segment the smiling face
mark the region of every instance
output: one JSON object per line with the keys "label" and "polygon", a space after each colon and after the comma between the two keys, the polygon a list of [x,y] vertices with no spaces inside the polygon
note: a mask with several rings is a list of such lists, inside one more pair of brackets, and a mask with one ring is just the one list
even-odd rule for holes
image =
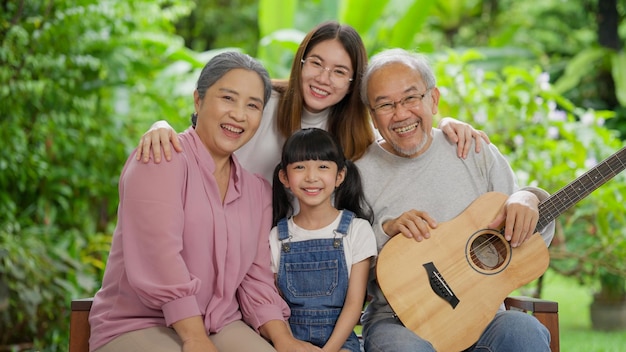
{"label": "smiling face", "polygon": [[338,39],[333,39],[320,42],[313,47],[311,49],[304,58],[305,60],[314,59],[321,65],[322,69],[310,69],[308,63],[302,65],[302,87],[304,103],[305,108],[311,112],[316,113],[336,104],[344,98],[350,89],[351,82],[344,83],[341,79],[331,78],[331,75],[339,76],[333,73],[334,70],[346,72],[349,78],[353,78],[354,72],[349,54]]}
{"label": "smiling face", "polygon": [[284,187],[288,188],[299,201],[301,209],[308,208],[316,208],[325,207],[332,208],[332,195],[336,187],[339,187],[345,178],[345,170],[339,171],[336,162],[325,160],[306,160],[291,163],[283,170],[279,171],[279,178]]}
{"label": "smiling face", "polygon": [[264,105],[264,85],[259,75],[253,71],[237,68],[228,72],[208,88],[204,98],[200,98],[197,89],[194,93],[194,103],[198,116],[196,130],[200,138],[214,159],[218,160],[230,157],[232,153],[249,141],[256,131],[260,123]]}
{"label": "smiling face", "polygon": [[[372,73],[367,85],[367,96],[374,124],[385,141],[382,145],[385,149],[394,154],[405,157],[415,157],[427,150],[432,140],[433,117],[438,111],[439,92],[437,88],[428,89],[421,77],[419,72],[399,63],[392,63],[384,66]],[[382,112],[376,108],[386,104],[391,104],[395,107],[389,112]],[[411,101],[406,97],[421,97],[418,103],[405,103],[405,107],[400,101]]]}

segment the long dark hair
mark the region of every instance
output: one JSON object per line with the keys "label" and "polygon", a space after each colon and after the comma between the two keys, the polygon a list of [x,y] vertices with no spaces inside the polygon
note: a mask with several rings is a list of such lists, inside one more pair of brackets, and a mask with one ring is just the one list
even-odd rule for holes
{"label": "long dark hair", "polygon": [[357,217],[365,219],[372,223],[373,219],[372,209],[365,199],[360,174],[355,164],[350,160],[346,158],[342,149],[336,138],[326,131],[318,128],[307,128],[295,132],[288,138],[283,146],[281,160],[274,170],[273,181],[273,226],[276,226],[280,219],[292,216],[294,211],[292,204],[293,195],[286,190],[279,178],[280,169],[285,171],[288,165],[295,162],[311,160],[317,160],[330,161],[336,163],[338,170],[346,169],[346,176],[341,185],[335,190],[334,199],[334,207],[340,210],[345,209],[354,212]]}

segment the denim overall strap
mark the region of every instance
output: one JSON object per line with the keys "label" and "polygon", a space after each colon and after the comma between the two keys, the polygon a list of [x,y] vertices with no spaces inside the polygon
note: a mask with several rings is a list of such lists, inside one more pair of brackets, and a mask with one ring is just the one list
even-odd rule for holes
{"label": "denim overall strap", "polygon": [[[339,226],[325,238],[291,242],[289,235],[286,220],[285,225],[281,225],[282,219],[278,224],[279,238],[282,242],[280,260],[277,276],[277,285],[291,310],[289,321],[293,333],[296,338],[313,344],[320,347],[324,346],[333,330],[346,298],[348,286],[348,272],[343,243],[343,239],[347,234],[354,213],[343,211]],[[345,348],[358,351],[358,340],[355,335],[350,337]]]}
{"label": "denim overall strap", "polygon": [[281,242],[282,241],[289,238],[288,227],[288,220],[287,218],[283,218],[278,221],[277,225],[278,233],[278,238]]}
{"label": "denim overall strap", "polygon": [[347,235],[350,224],[355,215],[353,212],[347,210],[343,210],[343,211],[339,226],[336,230],[336,232],[341,234],[345,237]]}

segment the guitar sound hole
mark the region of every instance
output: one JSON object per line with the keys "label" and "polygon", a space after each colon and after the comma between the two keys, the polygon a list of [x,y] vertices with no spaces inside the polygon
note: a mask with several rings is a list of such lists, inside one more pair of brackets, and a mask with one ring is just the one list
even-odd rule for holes
{"label": "guitar sound hole", "polygon": [[507,247],[501,238],[493,234],[483,234],[473,239],[475,240],[471,243],[470,252],[472,262],[479,268],[485,270],[494,270],[502,266],[507,257]]}

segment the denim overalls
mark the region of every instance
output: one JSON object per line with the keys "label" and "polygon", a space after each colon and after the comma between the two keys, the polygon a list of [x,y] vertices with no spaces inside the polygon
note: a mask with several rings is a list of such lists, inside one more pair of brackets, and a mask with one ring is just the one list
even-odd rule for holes
{"label": "denim overalls", "polygon": [[[278,222],[278,237],[281,242],[281,252],[277,283],[278,287],[291,310],[289,321],[293,333],[296,338],[309,342],[319,347],[323,347],[329,338],[333,330],[341,311],[346,297],[348,286],[348,273],[343,246],[343,237],[347,235],[348,228],[354,215],[351,211],[343,210],[339,226],[334,232],[334,238],[308,240],[291,243],[286,217]],[[360,352],[360,344],[353,331],[342,348],[356,352]]]}

